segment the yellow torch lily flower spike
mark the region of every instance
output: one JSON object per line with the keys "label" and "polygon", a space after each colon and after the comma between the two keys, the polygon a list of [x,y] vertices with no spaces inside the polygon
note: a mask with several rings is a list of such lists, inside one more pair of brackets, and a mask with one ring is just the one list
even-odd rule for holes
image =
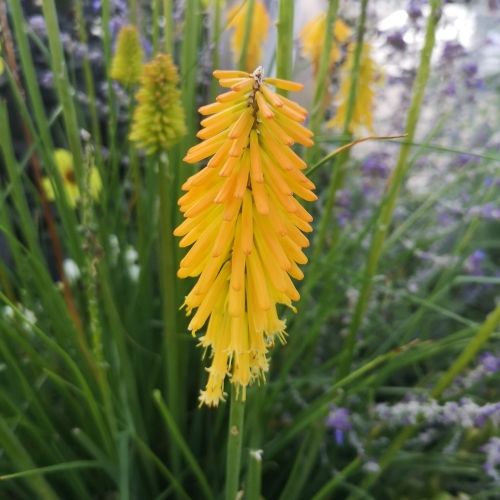
{"label": "yellow torch lily flower spike", "polygon": [[[355,103],[353,113],[349,127],[349,132],[353,133],[365,129],[372,134],[373,131],[373,119],[374,97],[375,96],[374,85],[381,75],[371,55],[371,46],[364,42],[361,55],[359,76],[357,86]],[[343,129],[348,106],[350,90],[352,83],[352,71],[354,63],[354,50],[350,50],[347,58],[341,69],[342,77],[340,88],[335,99],[338,108],[334,116],[327,124],[328,126]]]}
{"label": "yellow torch lily flower spike", "polygon": [[307,201],[315,201],[314,184],[302,173],[307,164],[290,149],[294,142],[310,147],[313,143],[312,132],[300,124],[306,118],[306,110],[294,102],[275,93],[269,85],[291,91],[301,91],[302,84],[275,78],[264,78],[260,67],[252,74],[240,71],[214,71],[221,86],[231,90],[218,96],[215,103],[200,107],[199,112],[206,117],[201,123],[203,127],[196,135],[203,141],[189,150],[183,161],[195,163],[211,157],[206,166],[186,181],[182,188],[186,193],[178,200],[185,219],[175,230],[174,235],[181,237],[180,247],[192,246],[181,262],[178,272],[179,278],[198,277],[197,282],[184,300],[188,315],[196,309],[188,327],[193,335],[207,325],[206,331],[200,340],[201,347],[209,348],[212,354],[207,386],[200,396],[200,403],[215,407],[224,397],[224,381],[227,374],[244,400],[247,385],[263,378],[268,368],[267,352],[277,338],[283,342],[285,337],[285,322],[278,317],[277,304],[283,304],[292,308],[299,295],[291,279],[302,279],[303,274],[298,265],[308,262],[302,250],[310,244],[304,233],[312,231],[311,216],[296,199],[294,194]]}
{"label": "yellow torch lily flower spike", "polygon": [[[263,0],[255,0],[253,10],[252,18],[247,41],[247,45],[246,60],[244,61],[245,69],[250,70],[256,67],[261,58],[263,44],[267,38],[271,20]],[[231,40],[231,46],[235,62],[238,62],[245,42],[246,21],[249,14],[248,4],[248,0],[243,0],[243,2],[237,4],[230,9],[227,15],[228,19],[228,28],[235,28]]]}
{"label": "yellow torch lily flower spike", "polygon": [[110,77],[125,86],[130,86],[138,83],[142,69],[143,52],[139,33],[137,29],[134,25],[125,25],[120,30],[117,37],[115,52],[111,64]]}
{"label": "yellow torch lily flower spike", "polygon": [[[327,17],[326,13],[322,13],[304,25],[299,35],[301,42],[303,55],[309,59],[313,65],[313,71],[315,75],[317,74],[324,43]],[[341,59],[342,53],[339,45],[345,44],[352,35],[352,29],[341,19],[336,19],[332,32],[334,39],[330,54],[329,61],[330,68]]]}
{"label": "yellow torch lily flower spike", "polygon": [[129,139],[149,155],[168,149],[179,141],[186,134],[185,115],[181,102],[181,93],[178,87],[179,77],[177,69],[170,54],[158,54],[151,61],[144,65],[140,81],[140,87],[135,96],[138,103],[134,111]]}

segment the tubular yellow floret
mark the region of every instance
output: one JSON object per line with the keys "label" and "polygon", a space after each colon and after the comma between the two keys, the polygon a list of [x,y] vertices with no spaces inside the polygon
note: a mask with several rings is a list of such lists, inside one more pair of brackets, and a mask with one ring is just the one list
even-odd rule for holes
{"label": "tubular yellow floret", "polygon": [[306,112],[302,107],[274,93],[266,84],[289,90],[300,90],[301,85],[287,80],[262,78],[262,69],[258,68],[251,76],[245,72],[217,70],[213,73],[223,86],[232,89],[217,98],[217,102],[200,108],[201,115],[212,115],[202,121],[202,130],[197,134],[203,141],[188,151],[183,161],[193,163],[211,157],[206,166],[187,180],[182,187],[186,192],[178,202],[186,220],[173,232],[181,238],[180,247],[192,247],[181,261],[178,277],[198,276],[198,280],[186,298],[184,305],[188,313],[195,312],[188,326],[193,335],[206,327],[206,334],[200,338],[200,346],[210,348],[211,360],[207,384],[200,396],[200,403],[215,407],[224,397],[224,381],[227,375],[236,387],[240,398],[245,398],[247,385],[264,379],[268,366],[268,351],[277,339],[285,341],[285,323],[278,318],[277,304],[293,308],[292,303],[300,298],[292,280],[304,277],[298,265],[308,262],[303,250],[309,243],[303,232],[310,232],[312,217],[295,198],[295,194],[306,200],[315,200],[314,185],[302,172],[306,164],[290,149],[294,140],[306,146],[312,145],[312,133],[302,125]]}

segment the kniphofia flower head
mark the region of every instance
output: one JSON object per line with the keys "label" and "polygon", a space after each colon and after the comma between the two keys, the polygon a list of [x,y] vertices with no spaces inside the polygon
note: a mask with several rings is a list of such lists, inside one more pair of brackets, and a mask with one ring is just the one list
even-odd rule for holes
{"label": "kniphofia flower head", "polygon": [[[326,24],[327,18],[326,13],[322,13],[304,25],[300,33],[300,37],[302,48],[302,54],[312,62],[314,74],[316,74],[318,70],[325,37]],[[330,66],[338,62],[341,58],[342,53],[339,46],[346,43],[352,34],[351,28],[341,19],[336,19],[332,32],[334,39],[330,54],[329,61]]]}
{"label": "kniphofia flower head", "polygon": [[[349,132],[355,132],[364,128],[370,132],[373,132],[373,126],[374,88],[376,81],[379,79],[380,73],[371,55],[371,46],[364,42],[361,55],[359,77],[357,82],[356,97],[352,118],[349,127]],[[341,85],[335,100],[338,107],[334,116],[328,123],[329,126],[342,129],[344,126],[349,100],[352,82],[352,72],[354,64],[354,50],[349,50],[347,58],[341,69]]]}
{"label": "kniphofia flower head", "polygon": [[177,86],[179,78],[177,69],[169,54],[158,54],[155,58],[144,66],[140,81],[140,87],[136,95],[138,104],[134,111],[130,136],[130,140],[134,142],[148,154],[153,154],[159,151],[167,149],[178,142],[186,134],[185,116],[181,101],[181,93]]}
{"label": "kniphofia flower head", "polygon": [[[263,44],[267,38],[271,21],[265,5],[262,0],[255,0],[252,15],[251,24],[246,42],[246,57],[244,63],[245,70],[251,70],[256,67],[261,58]],[[247,26],[247,18],[250,14],[249,9],[249,2],[245,0],[242,2],[238,3],[229,10],[227,15],[229,28],[235,28],[231,38],[231,45],[234,61],[237,63],[240,59],[245,41],[245,33]]]}
{"label": "kniphofia flower head", "polygon": [[[56,149],[54,152],[54,160],[59,173],[61,177],[63,186],[70,206],[74,207],[80,198],[80,192],[75,174],[72,154],[68,150],[62,149]],[[90,171],[89,186],[90,194],[94,199],[98,199],[102,186],[102,184],[98,169],[94,165]],[[48,200],[55,200],[55,191],[53,181],[47,177],[42,178],[42,186]]]}
{"label": "kniphofia flower head", "polygon": [[130,86],[139,82],[142,69],[143,52],[139,33],[136,27],[132,25],[125,25],[120,30],[118,34],[115,51],[112,60],[110,74],[111,78],[119,82],[125,86]]}
{"label": "kniphofia flower head", "polygon": [[224,381],[227,374],[244,399],[246,386],[262,378],[268,369],[267,353],[276,338],[284,342],[285,323],[278,317],[278,304],[290,307],[300,297],[291,279],[302,279],[303,274],[298,265],[308,262],[303,250],[309,243],[303,232],[310,232],[312,218],[297,200],[294,195],[308,201],[315,201],[314,184],[303,174],[306,164],[290,149],[294,141],[307,147],[312,145],[312,133],[300,123],[306,118],[306,110],[294,102],[273,92],[270,86],[293,91],[301,90],[302,84],[274,78],[264,78],[260,67],[252,74],[240,71],[215,71],[214,75],[222,86],[231,90],[218,96],[216,102],[200,108],[199,112],[205,116],[198,137],[204,141],[189,150],[183,161],[195,163],[211,157],[206,166],[186,181],[183,188],[186,192],[178,202],[186,220],[175,230],[175,235],[182,237],[180,247],[192,246],[180,263],[179,278],[196,277],[198,281],[184,300],[188,315],[195,311],[188,328],[193,334],[207,327],[199,343],[212,352],[207,385],[200,397],[200,402],[215,407],[224,396]]}

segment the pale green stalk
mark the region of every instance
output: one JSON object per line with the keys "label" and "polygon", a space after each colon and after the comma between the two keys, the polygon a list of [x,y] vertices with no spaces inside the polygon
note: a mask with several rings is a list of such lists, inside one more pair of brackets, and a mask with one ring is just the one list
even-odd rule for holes
{"label": "pale green stalk", "polygon": [[[348,152],[342,152],[335,158],[333,172],[328,189],[324,209],[314,241],[314,247],[311,259],[312,265],[317,265],[329,229],[337,227],[333,209],[337,194],[344,183],[345,177],[345,163],[348,157]],[[351,84],[348,99],[343,134],[346,139],[344,143],[350,142],[350,134],[349,130],[356,103],[357,94],[359,86],[360,66],[363,47],[368,0],[362,0],[360,18],[357,31],[357,38],[356,45],[351,72]]]}
{"label": "pale green stalk", "polygon": [[[10,458],[17,471],[31,469],[35,469],[36,465],[32,460],[28,452],[9,427],[4,419],[0,417],[0,440],[2,444],[2,449]],[[36,497],[42,500],[56,500],[59,498],[52,488],[42,475],[24,477],[24,480]]]}
{"label": "pale green stalk", "polygon": [[[276,73],[277,77],[290,80],[292,76],[293,58],[293,35],[294,13],[294,0],[279,0],[277,27],[276,69]],[[279,93],[286,96],[289,92],[279,89],[278,90]]]}
{"label": "pale green stalk", "polygon": [[69,80],[65,63],[54,0],[42,0],[42,7],[47,27],[47,32],[49,43],[51,59],[51,67],[53,72],[55,85],[59,99],[63,109],[63,118],[68,141],[73,157],[75,173],[81,188],[83,176],[82,154],[79,133],[79,126],[76,111],[72,97],[72,86]]}
{"label": "pale green stalk", "polygon": [[[338,377],[342,378],[348,373],[351,367],[356,336],[363,319],[371,293],[373,278],[377,270],[385,239],[393,214],[399,192],[408,169],[408,158],[411,148],[409,144],[403,144],[400,151],[396,166],[388,182],[387,193],[375,227],[364,273],[361,289],[352,318],[344,347],[345,355],[339,368]],[[425,43],[421,53],[421,58],[413,90],[413,96],[407,119],[406,130],[409,142],[413,142],[429,75],[431,58],[435,40],[435,33],[439,17],[438,12],[441,5],[441,0],[432,0],[431,5],[431,12],[428,19],[425,38]]]}
{"label": "pale green stalk", "polygon": [[196,478],[203,493],[204,498],[211,500],[214,498],[206,477],[196,458],[181,434],[180,430],[176,424],[170,410],[164,402],[160,391],[156,389],[153,392],[153,399],[158,408],[163,419],[168,429],[170,438],[176,445],[182,454],[191,471]]}
{"label": "pale green stalk", "polygon": [[[332,35],[336,20],[339,6],[339,0],[329,0],[325,28],[326,26],[324,37],[323,44],[318,71],[316,77],[316,83],[313,103],[309,127],[312,132],[316,136],[320,130],[320,126],[324,118],[324,103],[325,95],[328,85],[328,80],[330,65],[330,55],[334,42],[334,38]],[[314,162],[314,153],[318,150],[314,146],[306,151],[306,163]]]}
{"label": "pale green stalk", "polygon": [[[101,166],[102,162],[101,147],[102,141],[99,121],[97,112],[96,101],[96,96],[93,72],[88,57],[84,57],[82,63],[86,90],[90,105],[90,112],[92,136],[93,143],[96,145],[95,153],[98,165]],[[83,12],[82,0],[78,0],[75,4],[75,17],[78,34],[80,40],[84,45],[88,45],[88,39]]]}
{"label": "pale green stalk", "polygon": [[248,457],[248,471],[246,491],[246,500],[260,500],[261,496],[262,467],[262,450],[250,449]]}
{"label": "pale green stalk", "polygon": [[[213,0],[213,14],[212,37],[211,41],[213,49],[212,50],[212,71],[219,68],[220,53],[219,55],[220,46],[219,48],[219,42],[222,30],[221,29],[221,7],[222,0]],[[212,77],[210,85],[210,94],[211,100],[215,99],[218,89],[218,81]]]}
{"label": "pale green stalk", "polygon": [[237,389],[231,384],[230,409],[227,446],[226,461],[226,473],[225,500],[236,500],[238,494],[241,462],[241,456],[243,439],[245,402],[238,399]]}
{"label": "pale green stalk", "polygon": [[152,5],[152,39],[153,55],[156,55],[158,53],[159,45],[159,39],[160,17],[160,0],[153,0]]}
{"label": "pale green stalk", "polygon": [[[162,309],[164,344],[164,354],[166,361],[167,395],[168,406],[177,425],[183,428],[183,407],[181,403],[181,395],[182,385],[180,375],[180,344],[178,336],[177,313],[179,305],[176,298],[177,294],[176,265],[173,234],[174,226],[174,215],[172,209],[173,182],[174,176],[169,166],[167,153],[162,153],[158,160],[159,175],[158,184],[159,210],[158,224],[160,229],[159,242],[160,279],[162,294]],[[170,450],[175,467],[179,466],[176,446],[171,446]]]}
{"label": "pale green stalk", "polygon": [[163,14],[165,19],[164,30],[164,47],[165,51],[173,56],[174,42],[174,30],[173,13],[173,9],[172,0],[163,0]]}
{"label": "pale green stalk", "polygon": [[239,59],[239,65],[240,69],[252,71],[256,68],[247,68],[246,63],[248,52],[248,44],[252,27],[254,12],[255,0],[246,0],[246,12],[245,27],[241,53]]}

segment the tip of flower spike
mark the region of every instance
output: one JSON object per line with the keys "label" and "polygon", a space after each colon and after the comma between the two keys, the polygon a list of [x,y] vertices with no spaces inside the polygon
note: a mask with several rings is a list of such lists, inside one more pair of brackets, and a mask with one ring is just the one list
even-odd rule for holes
{"label": "tip of flower spike", "polygon": [[300,83],[288,80],[277,78],[265,78],[264,81],[268,84],[272,85],[278,88],[285,90],[297,92],[303,90],[304,85]]}
{"label": "tip of flower spike", "polygon": [[233,70],[214,70],[212,74],[216,79],[221,80],[219,79],[238,78],[247,78],[251,77],[251,74],[243,71]]}

